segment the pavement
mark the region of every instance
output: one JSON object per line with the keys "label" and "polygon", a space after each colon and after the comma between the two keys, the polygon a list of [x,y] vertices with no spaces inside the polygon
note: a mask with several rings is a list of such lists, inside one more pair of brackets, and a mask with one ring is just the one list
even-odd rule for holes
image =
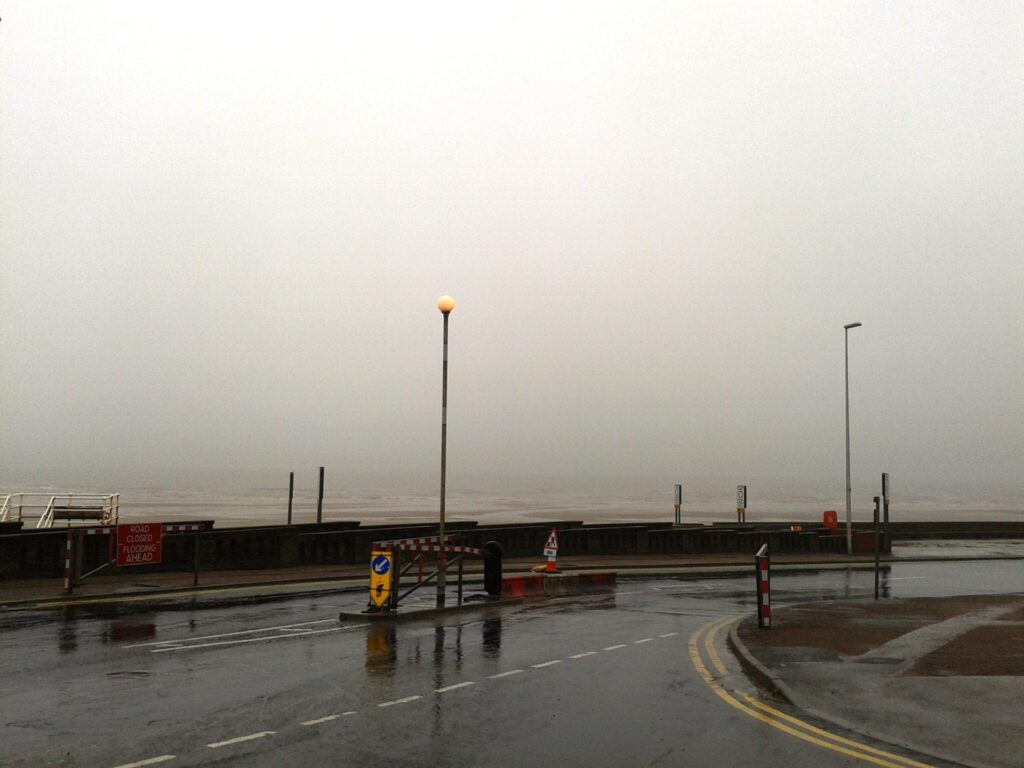
{"label": "pavement", "polygon": [[771,629],[759,629],[753,616],[740,622],[730,634],[730,644],[751,678],[811,715],[876,739],[962,765],[1010,768],[1024,767],[1024,743],[1020,737],[1024,715],[1024,595],[973,595],[957,597],[818,602],[773,608]]}
{"label": "pavement", "polygon": [[[255,591],[261,594],[276,593],[288,595],[304,592],[365,588],[368,584],[368,565],[317,565],[279,569],[203,571],[198,575],[199,587],[193,586],[193,574],[189,572],[132,573],[125,571],[117,575],[95,574],[75,587],[71,596],[64,595],[62,578],[0,580],[0,610],[7,610],[110,600],[144,599],[170,595]],[[674,574],[692,572],[753,570],[753,556],[744,554],[593,556],[564,558],[558,561],[559,570],[567,572],[615,571],[621,575]],[[826,568],[833,567],[873,567],[873,556],[852,556],[829,554],[792,554],[774,556],[773,564],[780,567]],[[539,558],[506,558],[502,564],[505,575],[529,574],[532,568],[546,562]],[[464,570],[468,579],[477,580],[482,576],[482,563],[468,559]],[[894,558],[885,557],[882,564],[888,564]],[[942,559],[937,556],[910,559]],[[449,575],[449,585],[454,582],[454,573]]]}

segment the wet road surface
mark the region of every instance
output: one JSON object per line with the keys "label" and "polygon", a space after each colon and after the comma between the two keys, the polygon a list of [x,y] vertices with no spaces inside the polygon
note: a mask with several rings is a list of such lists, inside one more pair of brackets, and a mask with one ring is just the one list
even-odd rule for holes
{"label": "wet road surface", "polygon": [[[360,610],[366,593],[349,593],[264,603],[206,606],[185,601],[160,608],[122,605],[0,615],[0,677],[4,693],[0,763],[6,766],[241,765],[302,767],[328,764],[479,765],[639,766],[643,765],[828,766],[862,765],[863,752],[830,748],[779,730],[725,699],[757,696],[724,646],[724,632],[713,625],[754,611],[753,577],[622,580],[616,593],[529,605],[495,607],[446,617],[443,623],[339,624],[338,610]],[[896,564],[882,583],[887,596],[1023,592],[1024,581],[1019,562],[988,562]],[[773,604],[869,597],[874,583],[868,571],[773,573]],[[915,756],[878,744],[889,755],[874,764],[907,766]]]}

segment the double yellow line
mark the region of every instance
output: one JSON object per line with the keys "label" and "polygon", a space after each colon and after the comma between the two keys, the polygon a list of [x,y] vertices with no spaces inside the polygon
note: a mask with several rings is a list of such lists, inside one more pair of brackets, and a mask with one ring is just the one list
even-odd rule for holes
{"label": "double yellow line", "polygon": [[[875,748],[831,733],[778,710],[743,692],[727,691],[720,682],[729,677],[730,673],[723,663],[714,645],[715,638],[722,628],[735,621],[737,617],[732,616],[700,627],[689,639],[689,653],[695,668],[706,684],[724,701],[739,711],[785,733],[817,746],[886,768],[932,768],[932,766]],[[701,645],[711,665],[717,674],[718,679],[709,671],[701,656]]]}

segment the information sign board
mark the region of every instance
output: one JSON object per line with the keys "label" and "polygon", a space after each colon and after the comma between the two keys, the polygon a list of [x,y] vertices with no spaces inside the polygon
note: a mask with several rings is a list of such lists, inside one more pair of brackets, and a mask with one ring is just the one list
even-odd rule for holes
{"label": "information sign board", "polygon": [[125,524],[117,526],[117,566],[131,566],[161,563],[162,554],[163,524]]}
{"label": "information sign board", "polygon": [[747,509],[747,486],[738,484],[736,494],[736,505],[737,509]]}

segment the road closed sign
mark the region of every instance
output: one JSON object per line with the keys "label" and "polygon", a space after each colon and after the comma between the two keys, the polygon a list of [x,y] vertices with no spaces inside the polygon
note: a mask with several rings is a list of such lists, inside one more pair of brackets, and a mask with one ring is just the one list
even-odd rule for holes
{"label": "road closed sign", "polygon": [[393,557],[390,552],[382,550],[373,550],[371,554],[370,599],[373,605],[378,609],[383,607],[389,600],[391,593],[393,573]]}
{"label": "road closed sign", "polygon": [[163,528],[162,524],[130,524],[117,526],[117,566],[130,566],[161,563],[162,554],[162,544]]}

